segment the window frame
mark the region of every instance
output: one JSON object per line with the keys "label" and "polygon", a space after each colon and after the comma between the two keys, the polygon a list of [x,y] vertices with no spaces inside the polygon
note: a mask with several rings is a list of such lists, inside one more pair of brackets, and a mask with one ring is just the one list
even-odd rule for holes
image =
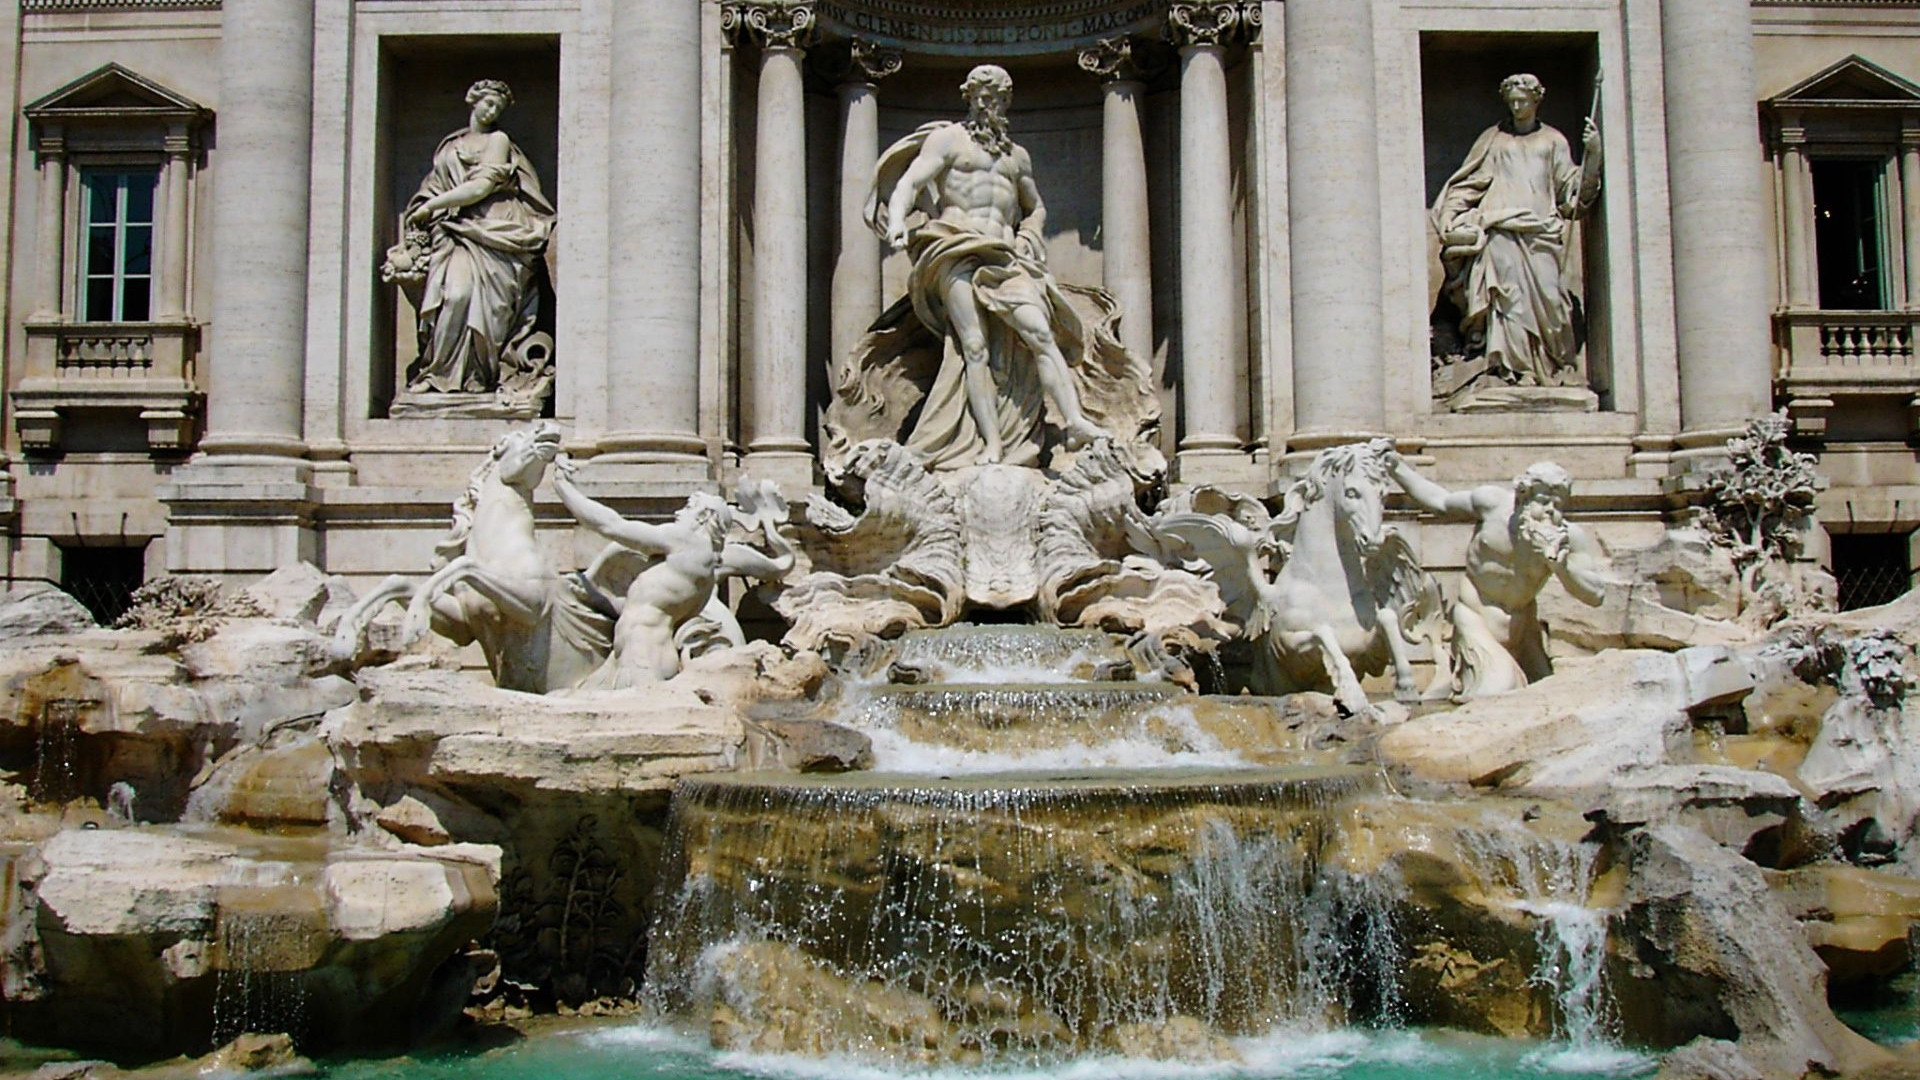
{"label": "window frame", "polygon": [[[1891,312],[1900,310],[1904,267],[1897,265],[1904,251],[1904,236],[1895,234],[1902,226],[1915,227],[1901,220],[1897,203],[1900,187],[1898,143],[1886,145],[1866,142],[1849,143],[1810,141],[1806,147],[1808,209],[1813,217],[1810,256],[1813,260],[1814,307],[1821,311]],[[1818,187],[1813,168],[1821,162],[1863,162],[1878,166],[1874,180],[1874,213],[1879,302],[1873,307],[1827,307],[1822,290]]]}
{"label": "window frame", "polygon": [[[78,323],[90,325],[152,322],[160,275],[159,257],[163,241],[160,209],[164,192],[165,162],[142,155],[86,155],[70,163],[75,182],[70,185],[75,202],[70,219],[76,222],[68,264],[71,268],[74,319]],[[125,220],[127,185],[116,185],[116,208],[113,274],[96,275],[91,265],[91,236],[97,223],[92,218],[91,179],[102,176],[129,176],[137,173],[152,175],[154,183],[146,223],[133,223]],[[148,230],[147,273],[129,276],[124,269],[126,231],[130,225],[143,225]],[[124,283],[130,276],[144,278],[147,284],[147,313],[143,319],[124,319]],[[92,317],[89,285],[97,277],[108,277],[113,283],[110,318]]]}

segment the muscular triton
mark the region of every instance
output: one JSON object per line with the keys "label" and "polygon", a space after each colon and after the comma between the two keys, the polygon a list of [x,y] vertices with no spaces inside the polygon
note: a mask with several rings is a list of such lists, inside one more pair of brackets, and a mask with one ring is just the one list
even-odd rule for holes
{"label": "muscular triton", "polygon": [[[972,69],[961,88],[970,110],[966,122],[929,125],[887,153],[917,150],[889,191],[876,190],[869,221],[894,247],[904,248],[914,257],[912,303],[923,324],[955,341],[963,362],[965,409],[979,438],[978,463],[1000,463],[1009,440],[1023,438],[1019,408],[1008,409],[1016,361],[994,346],[995,332],[1004,326],[1031,357],[1031,370],[1056,414],[1068,448],[1080,447],[1107,434],[1087,418],[1055,328],[1072,315],[1046,267],[1042,233],[1046,212],[1035,183],[1029,153],[1009,138],[1006,113],[1011,96],[1011,77],[999,66],[983,65]],[[908,220],[917,207],[928,217],[915,228]],[[927,438],[950,441],[954,433],[942,432]]]}

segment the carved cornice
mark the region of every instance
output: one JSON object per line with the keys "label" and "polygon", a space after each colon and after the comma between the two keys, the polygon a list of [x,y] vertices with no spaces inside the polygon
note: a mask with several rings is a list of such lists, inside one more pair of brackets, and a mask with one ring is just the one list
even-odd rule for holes
{"label": "carved cornice", "polygon": [[914,55],[939,54],[969,57],[1068,54],[1108,37],[1155,32],[1163,19],[1167,0],[815,0],[823,31],[842,36],[862,36],[882,45],[904,49]]}
{"label": "carved cornice", "polygon": [[811,43],[816,22],[813,3],[809,0],[744,0],[722,4],[721,30],[736,42],[742,34],[763,48],[806,49]]}
{"label": "carved cornice", "polygon": [[1107,81],[1133,80],[1140,78],[1140,70],[1134,58],[1131,38],[1124,36],[1101,39],[1094,45],[1079,51],[1078,64],[1082,69]]}
{"label": "carved cornice", "polygon": [[[1244,7],[1258,5],[1245,5],[1238,0],[1191,0],[1170,4],[1167,13],[1167,28],[1170,39],[1178,47],[1226,45],[1237,39],[1246,21]],[[1258,22],[1257,14],[1253,22],[1257,28]]]}
{"label": "carved cornice", "polygon": [[903,54],[900,50],[881,47],[866,39],[857,36],[850,39],[850,52],[849,69],[847,75],[850,80],[876,82],[897,73],[903,67]]}

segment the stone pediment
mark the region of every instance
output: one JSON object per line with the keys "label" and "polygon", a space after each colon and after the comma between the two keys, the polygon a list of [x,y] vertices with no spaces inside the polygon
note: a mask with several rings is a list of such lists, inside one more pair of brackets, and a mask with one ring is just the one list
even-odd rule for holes
{"label": "stone pediment", "polygon": [[24,109],[26,116],[37,123],[71,124],[88,122],[171,121],[196,126],[211,115],[209,110],[183,95],[115,63],[109,63],[33,102]]}
{"label": "stone pediment", "polygon": [[1920,86],[1856,54],[1835,63],[1767,100],[1765,104],[1772,109],[1865,108],[1905,110],[1920,109]]}

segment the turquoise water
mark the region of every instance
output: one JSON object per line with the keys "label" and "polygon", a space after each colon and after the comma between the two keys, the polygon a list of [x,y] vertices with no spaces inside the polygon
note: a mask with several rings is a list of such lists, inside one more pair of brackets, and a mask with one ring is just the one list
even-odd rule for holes
{"label": "turquoise water", "polygon": [[1234,1043],[1244,1061],[1237,1064],[1172,1063],[1107,1057],[1092,1057],[1031,1067],[955,1068],[915,1070],[848,1059],[716,1053],[694,1037],[645,1022],[621,1021],[540,1034],[505,1048],[475,1054],[337,1064],[325,1072],[330,1080],[727,1080],[750,1077],[771,1080],[886,1080],[907,1075],[937,1080],[1287,1080],[1561,1080],[1621,1080],[1653,1072],[1653,1056],[1612,1048],[1525,1043],[1440,1032],[1369,1031],[1281,1032]]}
{"label": "turquoise water", "polygon": [[1855,1030],[1884,1046],[1920,1040],[1920,971],[1910,971],[1891,980],[1884,993],[1872,1002],[1836,1009],[1837,1016]]}

